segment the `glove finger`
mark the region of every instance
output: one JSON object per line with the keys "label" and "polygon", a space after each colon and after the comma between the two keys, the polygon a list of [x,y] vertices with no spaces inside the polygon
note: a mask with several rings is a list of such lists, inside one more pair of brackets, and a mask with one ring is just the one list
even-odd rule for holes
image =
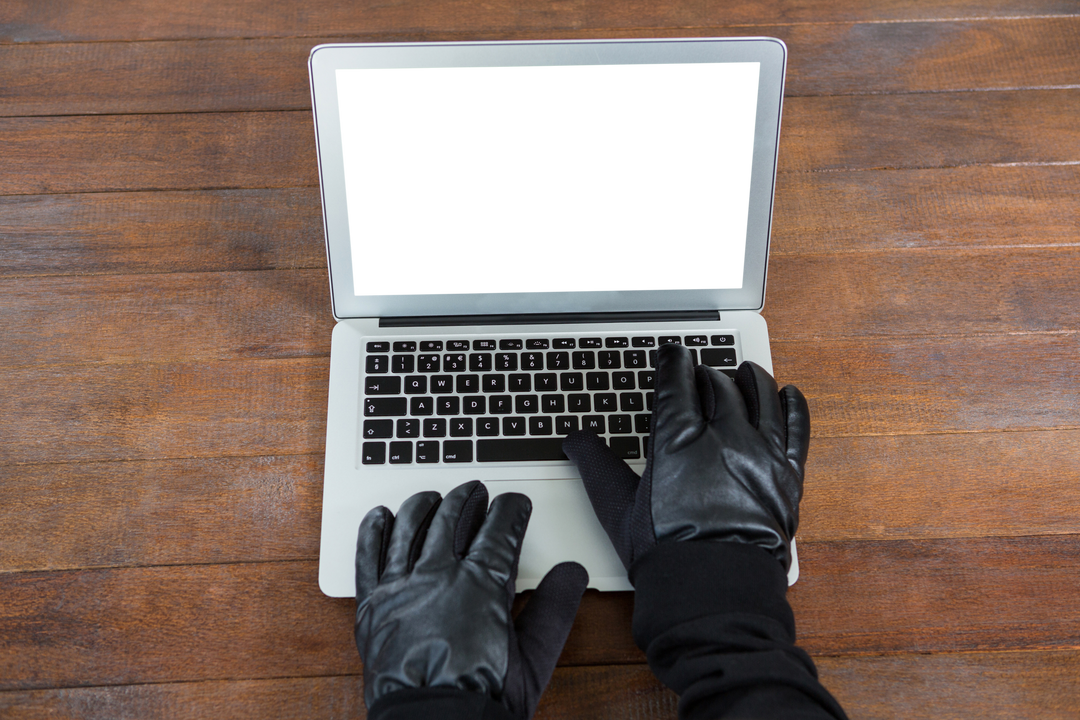
{"label": "glove finger", "polygon": [[394,522],[394,517],[387,507],[380,506],[368,512],[361,523],[358,532],[355,566],[356,599],[359,604],[373,593],[378,584],[381,573],[385,563],[385,556]]}
{"label": "glove finger", "polygon": [[702,409],[706,421],[711,423],[744,422],[749,422],[747,406],[739,389],[731,379],[716,369],[705,366],[697,366],[696,371],[697,389],[701,399]]}
{"label": "glove finger", "polygon": [[630,527],[630,519],[640,478],[622,459],[618,458],[605,442],[592,432],[576,431],[569,434],[563,443],[563,451],[577,467],[597,518],[609,537],[625,567],[629,567],[632,555]]}
{"label": "glove finger", "polygon": [[[473,541],[466,557],[485,566],[500,582],[509,583],[513,581],[517,572],[517,564],[532,508],[531,502],[526,495],[518,493],[506,493],[498,496],[492,501],[488,514]],[[511,598],[514,589],[510,586]]]}
{"label": "glove finger", "polygon": [[415,494],[406,500],[400,507],[394,522],[388,547],[385,554],[386,560],[381,580],[384,584],[405,576],[409,573],[423,545],[428,527],[441,501],[441,496],[436,492],[430,491]]}
{"label": "glove finger", "polygon": [[793,385],[787,385],[780,391],[780,398],[783,406],[786,419],[786,455],[789,462],[794,465],[801,475],[808,457],[810,438],[811,422],[808,404],[805,398],[799,389]]}
{"label": "glove finger", "polygon": [[482,523],[487,509],[488,499],[487,488],[477,480],[453,488],[442,500],[427,532],[427,536],[414,567],[432,567],[442,565],[462,557]]}
{"label": "glove finger", "polygon": [[678,345],[665,344],[658,349],[656,384],[652,424],[653,430],[653,446],[658,449],[671,446],[677,449],[697,436],[703,421],[701,403],[696,384],[696,375],[691,354],[686,348]]}
{"label": "glove finger", "polygon": [[736,374],[735,383],[742,394],[747,407],[750,423],[779,451],[784,452],[787,446],[786,429],[786,418],[782,408],[776,382],[768,372],[753,362],[745,361],[739,368]]}
{"label": "glove finger", "polygon": [[589,576],[584,567],[574,562],[566,562],[555,566],[544,577],[514,622],[518,650],[516,667],[508,668],[506,696],[515,715],[529,719],[534,713],[539,700],[551,677],[571,629],[583,595],[588,585]]}

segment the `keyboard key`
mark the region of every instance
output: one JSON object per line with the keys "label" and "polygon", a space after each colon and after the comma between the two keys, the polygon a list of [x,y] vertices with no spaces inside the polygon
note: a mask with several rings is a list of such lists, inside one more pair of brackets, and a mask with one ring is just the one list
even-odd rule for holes
{"label": "keyboard key", "polygon": [[705,346],[709,344],[708,338],[704,335],[689,335],[684,338],[685,346]]}
{"label": "keyboard key", "polygon": [[529,418],[529,434],[534,436],[543,435],[549,435],[553,434],[553,423],[551,417],[541,415],[535,416]]}
{"label": "keyboard key", "polygon": [[374,439],[391,438],[393,434],[394,421],[389,419],[384,420],[365,420],[363,426],[362,434],[365,439]]}
{"label": "keyboard key", "polygon": [[566,456],[562,451],[562,438],[555,437],[551,438],[514,438],[484,439],[476,441],[477,462],[545,461],[550,460],[567,460]]}
{"label": "keyboard key", "polygon": [[603,348],[603,342],[601,338],[582,338],[579,343],[581,348]]}
{"label": "keyboard key", "polygon": [[653,405],[655,393],[653,392],[646,392],[646,408],[650,413],[653,409]]}
{"label": "keyboard key", "polygon": [[450,421],[450,437],[471,437],[473,434],[473,418],[455,418]]}
{"label": "keyboard key", "polygon": [[420,435],[420,420],[415,418],[397,419],[397,429],[396,436],[399,438],[418,438]]}
{"label": "keyboard key", "polygon": [[493,414],[507,414],[512,412],[512,396],[508,395],[494,395],[489,398],[489,411]]}
{"label": "keyboard key", "polygon": [[628,350],[623,352],[624,366],[629,369],[645,368],[647,361],[647,353],[643,350]]}
{"label": "keyboard key", "polygon": [[499,435],[499,426],[500,424],[498,418],[489,418],[481,418],[476,421],[476,435],[481,436],[495,436]]}
{"label": "keyboard key", "polygon": [[555,430],[557,434],[565,435],[578,430],[578,420],[577,416],[557,416],[555,422]]}
{"label": "keyboard key", "polygon": [[543,353],[537,352],[526,352],[521,355],[521,370],[544,370]]}
{"label": "keyboard key", "polygon": [[502,423],[503,436],[522,436],[526,434],[526,421],[524,417],[511,416],[503,418]]}
{"label": "keyboard key", "polygon": [[621,357],[619,351],[603,351],[599,353],[598,367],[602,369],[617,369],[621,368]]}
{"label": "keyboard key", "polygon": [[572,361],[574,369],[586,370],[595,368],[595,351],[578,351],[573,353]]}
{"label": "keyboard key", "polygon": [[417,343],[414,341],[399,341],[393,343],[393,351],[396,353],[411,353],[416,351],[417,347]]}
{"label": "keyboard key", "polygon": [[447,422],[445,418],[431,418],[423,420],[423,433],[425,438],[438,437],[446,437]]}
{"label": "keyboard key", "polygon": [[614,437],[610,439],[609,446],[616,456],[622,459],[640,459],[641,455],[639,441],[637,437]]}
{"label": "keyboard key", "polygon": [[608,417],[609,429],[610,433],[615,434],[628,434],[632,432],[632,421],[630,415],[624,414],[615,414]]}
{"label": "keyboard key", "polygon": [[734,367],[737,363],[736,353],[734,348],[709,348],[701,350],[702,364],[714,367]]}
{"label": "keyboard key", "polygon": [[586,386],[588,390],[608,390],[610,386],[610,377],[608,372],[590,372],[586,374]]}
{"label": "keyboard key", "polygon": [[539,373],[533,376],[534,389],[538,392],[558,391],[558,386],[557,375],[554,373]]}
{"label": "keyboard key", "polygon": [[553,340],[553,347],[556,349],[572,349],[576,347],[576,341],[572,338],[557,338]]}
{"label": "keyboard key", "polygon": [[447,375],[436,375],[431,377],[430,385],[432,394],[447,394],[453,392],[453,376]]}
{"label": "keyboard key", "polygon": [[522,415],[529,414],[534,414],[539,412],[539,400],[537,395],[530,394],[515,396],[515,412]]}
{"label": "keyboard key", "polygon": [[487,393],[498,393],[505,392],[506,386],[506,378],[502,375],[484,375],[481,380],[482,390]]}
{"label": "keyboard key", "polygon": [[593,432],[597,434],[603,434],[606,432],[605,425],[605,417],[601,415],[587,415],[582,417],[582,429],[584,430]]}
{"label": "keyboard key", "polygon": [[495,340],[476,340],[472,342],[472,350],[493,350],[497,349],[497,344]]}
{"label": "keyboard key", "polygon": [[473,444],[471,440],[452,440],[443,442],[442,461],[448,463],[465,463],[473,461]]}
{"label": "keyboard key", "polygon": [[570,356],[568,352],[553,351],[547,353],[547,369],[552,370],[565,370],[569,369],[570,363]]}
{"label": "keyboard key", "polygon": [[463,414],[468,415],[481,415],[486,413],[486,397],[477,395],[472,395],[463,398]]}
{"label": "keyboard key", "polygon": [[365,394],[372,395],[393,395],[400,394],[401,388],[401,377],[384,376],[382,377],[365,377]]}
{"label": "keyboard key", "polygon": [[410,415],[415,416],[427,416],[433,414],[434,410],[434,399],[431,397],[414,397],[409,400],[410,406]]}
{"label": "keyboard key", "polygon": [[493,368],[493,355],[489,353],[474,353],[469,355],[469,372],[490,372]]}
{"label": "keyboard key", "polygon": [[453,340],[447,342],[447,350],[454,351],[466,351],[470,350],[470,344],[468,340]]}
{"label": "keyboard key", "polygon": [[386,461],[386,444],[382,442],[364,442],[362,446],[361,459],[362,457],[362,464],[384,464]]}
{"label": "keyboard key", "polygon": [[651,337],[633,337],[631,343],[633,347],[653,347],[657,344],[655,338]]}
{"label": "keyboard key", "polygon": [[644,370],[638,372],[638,386],[642,389],[654,389],[655,385],[655,370]]}
{"label": "keyboard key", "polygon": [[420,463],[438,463],[440,458],[439,450],[440,443],[437,441],[421,441],[416,443],[416,460]]}
{"label": "keyboard key", "polygon": [[423,394],[427,392],[427,376],[409,376],[405,378],[405,394]]}
{"label": "keyboard key", "polygon": [[612,372],[612,388],[616,390],[631,390],[635,389],[635,373],[631,371]]}
{"label": "keyboard key", "polygon": [[399,374],[411,373],[415,371],[414,365],[415,361],[415,357],[411,355],[394,355],[392,359],[392,372]]}
{"label": "keyboard key", "polygon": [[559,376],[560,382],[560,390],[567,392],[580,391],[584,389],[584,378],[582,373],[578,372],[572,372],[570,373],[564,373]]}
{"label": "keyboard key", "polygon": [[596,412],[616,412],[618,409],[616,395],[613,393],[597,393],[593,399]]}
{"label": "keyboard key", "polygon": [[499,341],[499,350],[521,350],[524,346],[523,340],[519,339],[503,339]]}
{"label": "keyboard key", "polygon": [[436,413],[443,416],[460,414],[460,398],[455,396],[447,396],[445,397],[440,397],[436,399]]}
{"label": "keyboard key", "polygon": [[442,341],[422,341],[420,344],[420,352],[441,352],[443,349],[443,345]]}
{"label": "keyboard key", "polygon": [[392,464],[405,464],[412,463],[413,451],[413,443],[406,441],[398,441],[389,443],[390,456],[389,454],[389,462]]}
{"label": "keyboard key", "polygon": [[651,431],[651,414],[638,414],[634,416],[635,433],[642,435],[648,435]]}
{"label": "keyboard key", "polygon": [[457,353],[455,354],[445,354],[443,357],[443,365],[445,372],[464,372],[467,368],[467,361],[465,353]]}
{"label": "keyboard key", "polygon": [[565,399],[563,395],[559,394],[546,394],[541,397],[541,408],[544,413],[561,413],[565,412]]}
{"label": "keyboard key", "polygon": [[643,395],[638,392],[626,392],[619,395],[620,403],[620,411],[625,412],[639,412],[644,410]]}
{"label": "keyboard key", "polygon": [[567,400],[569,412],[574,413],[578,413],[591,412],[591,396],[583,393],[581,394],[571,394],[567,396]]}
{"label": "keyboard key", "polygon": [[382,397],[370,397],[365,399],[364,404],[364,415],[370,417],[403,416],[406,414],[407,406],[407,399],[403,397],[384,398]]}
{"label": "keyboard key", "polygon": [[419,372],[426,373],[436,373],[441,371],[441,363],[440,356],[435,354],[420,354],[417,359]]}
{"label": "keyboard key", "polygon": [[471,394],[480,392],[480,379],[479,375],[471,374],[466,375],[461,375],[456,378],[456,390],[458,394]]}
{"label": "keyboard key", "polygon": [[531,376],[527,374],[512,374],[508,376],[509,383],[508,384],[510,392],[516,393],[519,392],[527,392],[531,391]]}
{"label": "keyboard key", "polygon": [[495,368],[500,371],[516,371],[518,368],[518,355],[515,353],[500,353],[495,356]]}
{"label": "keyboard key", "polygon": [[549,341],[546,339],[528,339],[526,342],[526,349],[533,350],[546,350],[549,346]]}
{"label": "keyboard key", "polygon": [[734,336],[729,334],[725,334],[723,335],[711,335],[711,342],[713,346],[734,346]]}
{"label": "keyboard key", "polygon": [[369,374],[378,374],[387,373],[389,369],[389,356],[385,355],[368,355],[366,358],[366,372]]}
{"label": "keyboard key", "polygon": [[390,342],[376,341],[374,342],[367,342],[366,349],[368,353],[386,353],[390,352]]}
{"label": "keyboard key", "polygon": [[605,346],[608,348],[625,348],[629,347],[629,339],[625,337],[608,337],[605,341]]}

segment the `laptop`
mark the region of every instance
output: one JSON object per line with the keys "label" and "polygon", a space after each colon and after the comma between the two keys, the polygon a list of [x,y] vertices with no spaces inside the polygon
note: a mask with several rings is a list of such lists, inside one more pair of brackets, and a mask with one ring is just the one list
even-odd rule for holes
{"label": "laptop", "polygon": [[631,590],[625,570],[594,515],[576,469],[561,452],[561,439],[575,428],[595,431],[640,474],[647,459],[657,346],[670,341],[688,346],[698,361],[731,374],[743,359],[773,369],[763,308],[786,57],[785,44],[770,38],[343,44],[317,46],[309,59],[333,315],[319,573],[320,589],[332,598],[353,596],[357,528],[367,511],[382,504],[395,512],[409,495],[430,489],[444,493],[474,478],[487,483],[490,493],[523,492],[535,506],[520,558],[517,589],[532,589],[554,564],[575,559],[588,569],[592,589]]}

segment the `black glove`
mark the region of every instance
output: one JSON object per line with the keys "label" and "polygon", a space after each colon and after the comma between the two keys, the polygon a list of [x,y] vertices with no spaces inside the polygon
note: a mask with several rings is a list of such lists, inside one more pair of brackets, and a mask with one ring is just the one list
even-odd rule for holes
{"label": "black glove", "polygon": [[589,578],[582,565],[563,563],[550,570],[516,619],[511,617],[518,560],[532,505],[525,495],[510,493],[496,496],[488,512],[488,492],[482,483],[474,481],[453,489],[444,499],[436,492],[418,493],[403,503],[396,518],[383,506],[368,512],[359,529],[356,562],[357,607],[355,637],[364,666],[365,698],[371,718],[408,717],[482,718],[530,718],[553,672]]}
{"label": "black glove", "polygon": [[734,382],[719,371],[703,366],[694,367],[687,348],[667,344],[658,349],[655,397],[648,459],[641,479],[594,434],[580,432],[569,435],[563,445],[564,452],[576,464],[597,515],[627,569],[658,543],[692,540],[731,541],[756,545],[771,553],[787,571],[791,563],[790,544],[796,530],[810,435],[810,419],[806,400],[797,388],[789,385],[778,392],[774,379],[761,367],[746,361],[739,367]]}

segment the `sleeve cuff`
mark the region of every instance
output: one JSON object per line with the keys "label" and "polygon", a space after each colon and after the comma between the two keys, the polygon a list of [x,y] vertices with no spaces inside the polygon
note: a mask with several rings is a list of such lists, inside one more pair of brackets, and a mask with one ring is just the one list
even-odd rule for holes
{"label": "sleeve cuff", "polygon": [[434,717],[443,720],[515,720],[510,711],[497,701],[483,694],[453,688],[427,687],[400,690],[380,698],[368,710],[368,720],[429,720]]}

